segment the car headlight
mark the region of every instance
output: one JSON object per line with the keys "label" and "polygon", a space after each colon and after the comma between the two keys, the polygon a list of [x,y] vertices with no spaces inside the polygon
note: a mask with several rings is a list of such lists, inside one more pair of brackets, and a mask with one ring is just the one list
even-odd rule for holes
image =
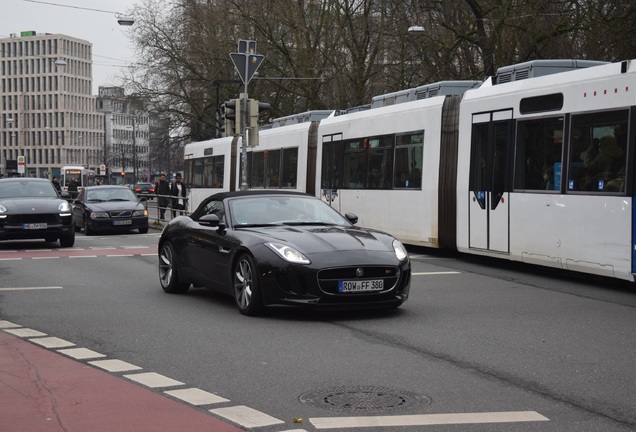
{"label": "car headlight", "polygon": [[61,212],[68,212],[72,211],[70,204],[66,201],[64,201],[59,204],[58,209]]}
{"label": "car headlight", "polygon": [[0,205],[0,213],[2,213],[7,212],[6,206],[5,208],[3,205]]}
{"label": "car headlight", "polygon": [[285,260],[292,263],[303,264],[310,264],[310,261],[301,253],[295,249],[287,245],[275,243],[266,243],[266,247],[267,246],[278,255]]}
{"label": "car headlight", "polygon": [[133,217],[143,216],[147,216],[148,215],[148,211],[145,209],[143,210],[138,210],[133,212]]}
{"label": "car headlight", "polygon": [[406,260],[408,257],[408,253],[403,245],[400,241],[394,239],[393,244],[393,248],[397,258],[401,261]]}
{"label": "car headlight", "polygon": [[90,218],[93,219],[104,218],[108,218],[109,216],[109,214],[105,212],[93,212],[90,214]]}

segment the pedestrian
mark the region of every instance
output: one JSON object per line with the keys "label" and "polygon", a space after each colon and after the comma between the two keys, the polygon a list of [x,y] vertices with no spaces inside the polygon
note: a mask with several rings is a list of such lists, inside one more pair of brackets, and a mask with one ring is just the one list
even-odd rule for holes
{"label": "pedestrian", "polygon": [[52,183],[58,193],[61,193],[61,186],[57,177],[53,177]]}
{"label": "pedestrian", "polygon": [[78,188],[79,184],[75,177],[73,177],[69,182],[67,188],[67,190],[69,194],[71,199],[73,199],[77,198],[78,194]]}
{"label": "pedestrian", "polygon": [[177,197],[172,199],[172,216],[173,218],[177,216],[177,212],[179,216],[180,215],[184,214],[185,206],[185,201],[184,199],[187,195],[186,187],[182,182],[182,177],[180,173],[177,173],[175,177],[175,182],[171,186],[170,196]]}
{"label": "pedestrian", "polygon": [[170,186],[166,180],[164,173],[161,173],[159,179],[155,184],[155,193],[158,199],[158,204],[160,219],[165,221],[165,212],[169,204]]}

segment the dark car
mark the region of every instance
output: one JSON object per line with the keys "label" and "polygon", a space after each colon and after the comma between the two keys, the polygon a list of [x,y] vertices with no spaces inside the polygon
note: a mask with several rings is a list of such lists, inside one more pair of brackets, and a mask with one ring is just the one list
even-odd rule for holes
{"label": "dark car", "polygon": [[56,190],[51,182],[47,179],[29,178],[6,178],[0,180],[0,240],[19,239],[43,239],[48,242],[54,242],[59,240],[62,247],[73,247],[75,240],[75,234],[71,206]]}
{"label": "dark car", "polygon": [[73,214],[76,230],[84,229],[87,236],[99,231],[127,231],[136,229],[142,234],[148,232],[148,212],[141,200],[126,186],[93,186],[83,188],[78,197],[73,203]]}
{"label": "dark car", "polygon": [[154,197],[155,190],[154,189],[154,185],[151,183],[138,183],[134,185],[133,190],[137,195],[148,195],[147,199],[153,199]]}
{"label": "dark car", "polygon": [[256,315],[267,306],[293,306],[332,309],[375,308],[392,308],[400,306],[409,296],[411,267],[407,252],[399,241],[387,233],[355,227],[358,218],[351,213],[344,217],[318,198],[299,192],[239,191],[217,193],[203,201],[193,214],[174,218],[164,229],[159,240],[159,276],[163,290],[169,293],[185,293],[191,284],[219,289],[233,296],[240,312],[246,315]]}

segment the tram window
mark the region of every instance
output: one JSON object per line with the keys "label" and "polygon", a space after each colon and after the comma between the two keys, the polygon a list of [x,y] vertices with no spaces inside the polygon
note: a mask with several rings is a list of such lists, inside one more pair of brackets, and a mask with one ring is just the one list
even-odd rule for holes
{"label": "tram window", "polygon": [[265,181],[265,188],[280,188],[280,177],[281,173],[280,168],[281,150],[271,150],[264,152],[265,167],[267,174]]}
{"label": "tram window", "polygon": [[282,176],[282,187],[290,187],[295,188],[297,185],[298,157],[298,147],[294,148],[287,148],[282,150],[282,170],[281,168]]}
{"label": "tram window", "polygon": [[394,188],[421,188],[421,183],[423,155],[423,148],[424,132],[418,132],[420,133],[399,135],[396,138],[394,173]]}
{"label": "tram window", "polygon": [[212,188],[219,188],[223,186],[223,174],[224,156],[215,156],[213,157],[208,157],[204,159],[202,186]]}
{"label": "tram window", "polygon": [[195,187],[203,187],[203,159],[195,159],[194,162],[192,172],[192,185]]}
{"label": "tram window", "polygon": [[342,188],[346,188],[358,189],[364,187],[365,165],[364,161],[365,159],[365,154],[363,150],[349,151],[345,150],[344,155],[343,174],[344,176]]}
{"label": "tram window", "polygon": [[264,176],[265,172],[264,161],[264,152],[251,152],[251,163],[247,166],[252,168],[250,168],[250,186],[254,188],[260,188],[264,187]]}
{"label": "tram window", "polygon": [[522,121],[517,122],[517,131],[515,155],[515,167],[514,188],[518,190],[560,190],[561,166],[563,143],[563,116]]}
{"label": "tram window", "polygon": [[367,177],[366,187],[370,189],[386,189],[391,188],[391,181],[393,177],[393,144],[395,139],[393,135],[384,135],[384,136],[365,138],[365,146],[368,150],[368,163],[366,171],[366,179]]}
{"label": "tram window", "polygon": [[572,116],[571,146],[570,153],[570,167],[567,186],[568,191],[619,192],[625,192],[625,182],[627,147],[628,110],[621,110]]}

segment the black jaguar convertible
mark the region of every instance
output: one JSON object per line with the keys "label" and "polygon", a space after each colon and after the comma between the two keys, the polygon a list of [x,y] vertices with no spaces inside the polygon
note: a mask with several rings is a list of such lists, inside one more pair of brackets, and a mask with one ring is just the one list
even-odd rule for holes
{"label": "black jaguar convertible", "polygon": [[191,215],[174,218],[164,229],[158,245],[160,282],[165,292],[184,293],[193,285],[217,288],[233,296],[240,313],[254,316],[268,306],[293,306],[332,309],[373,308],[392,308],[400,306],[409,296],[411,268],[407,251],[399,241],[387,233],[355,227],[358,218],[352,214],[343,216],[319,199],[303,193],[279,191],[239,191],[218,193],[209,197]]}

